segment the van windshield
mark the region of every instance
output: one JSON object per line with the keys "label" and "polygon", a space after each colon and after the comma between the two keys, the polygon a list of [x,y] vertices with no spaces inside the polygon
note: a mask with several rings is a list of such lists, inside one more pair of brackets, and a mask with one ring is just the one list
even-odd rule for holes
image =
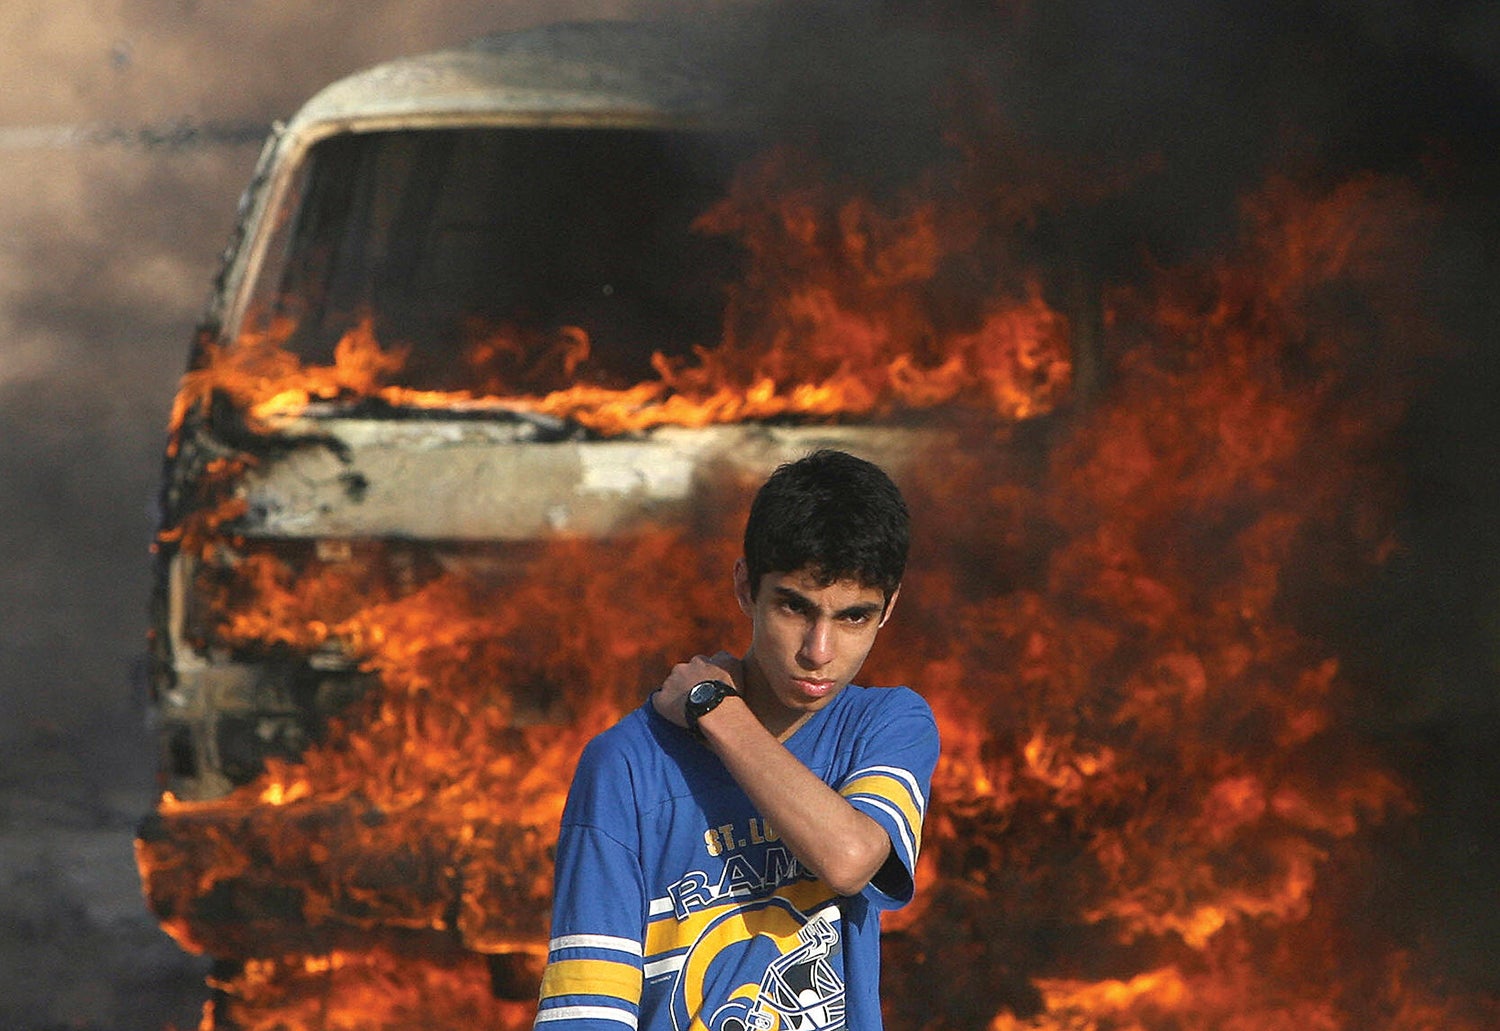
{"label": "van windshield", "polygon": [[582,369],[599,386],[623,387],[649,376],[652,352],[675,356],[718,342],[727,286],[738,278],[744,258],[737,242],[695,230],[694,220],[722,196],[747,142],[716,134],[630,129],[463,128],[354,133],[332,137],[312,147],[272,224],[278,226],[250,296],[243,332],[273,339],[308,363],[327,364],[343,335],[367,321],[383,349],[407,352],[399,383],[417,389],[532,393],[558,388]]}

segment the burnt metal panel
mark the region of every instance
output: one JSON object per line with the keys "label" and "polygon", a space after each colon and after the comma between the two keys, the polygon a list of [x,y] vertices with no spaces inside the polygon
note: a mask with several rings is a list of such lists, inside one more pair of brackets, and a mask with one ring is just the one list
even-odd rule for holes
{"label": "burnt metal panel", "polygon": [[670,522],[683,517],[706,470],[763,476],[776,466],[824,445],[863,453],[898,473],[938,440],[937,431],[871,426],[780,427],[746,423],[702,428],[664,427],[639,437],[533,443],[514,424],[440,419],[413,421],[303,417],[288,421],[284,429],[293,436],[326,442],[281,453],[248,470],[239,490],[248,510],[236,529],[246,535],[288,538],[383,537],[503,541],[534,540],[559,531],[603,538],[651,520]]}

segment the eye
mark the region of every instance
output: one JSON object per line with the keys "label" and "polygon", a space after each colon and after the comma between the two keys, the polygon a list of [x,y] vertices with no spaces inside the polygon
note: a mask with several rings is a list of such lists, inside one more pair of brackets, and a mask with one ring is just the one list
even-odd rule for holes
{"label": "eye", "polygon": [[809,610],[808,604],[802,599],[795,597],[783,597],[777,604],[778,611],[791,616],[804,616]]}

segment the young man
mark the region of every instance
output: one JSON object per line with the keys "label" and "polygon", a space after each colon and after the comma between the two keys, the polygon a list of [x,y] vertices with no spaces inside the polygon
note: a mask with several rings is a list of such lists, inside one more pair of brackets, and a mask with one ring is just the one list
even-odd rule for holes
{"label": "young man", "polygon": [[877,1031],[879,1027],[879,913],[909,902],[929,782],[939,752],[936,726],[928,704],[907,688],[870,689],[851,685],[898,598],[908,547],[908,515],[900,493],[880,468],[840,451],[820,451],[775,470],[751,504],[742,557],[734,566],[734,594],[751,623],[751,644],[741,660],[723,652],[678,664],[649,701],[585,747],[569,794],[557,849],[553,931],[535,1027],[552,1031],[689,1031],[833,1031]]}

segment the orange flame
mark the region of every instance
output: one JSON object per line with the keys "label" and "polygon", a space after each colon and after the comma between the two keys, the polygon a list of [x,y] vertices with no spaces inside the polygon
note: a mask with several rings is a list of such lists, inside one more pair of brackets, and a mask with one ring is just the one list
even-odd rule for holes
{"label": "orange flame", "polygon": [[[793,161],[788,152],[775,152],[747,169],[728,197],[698,220],[702,232],[738,235],[747,242],[752,266],[731,298],[723,341],[698,348],[693,362],[653,356],[658,379],[623,388],[582,381],[591,347],[587,332],[576,326],[558,327],[550,341],[522,339],[512,330],[478,328],[462,362],[485,390],[419,391],[394,383],[407,360],[403,349],[384,350],[368,317],[338,341],[332,366],[306,366],[283,346],[296,327],[284,318],[227,346],[204,344],[200,367],[186,374],[171,415],[174,434],[192,411],[205,409],[215,391],[226,392],[261,431],[315,403],[374,397],[399,407],[501,407],[565,418],[604,434],[637,432],[663,425],[695,426],[784,417],[870,416],[956,404],[980,407],[1010,421],[1050,412],[1066,394],[1071,376],[1066,319],[1047,304],[1035,280],[1017,294],[1005,283],[990,284],[986,305],[962,319],[943,314],[931,294],[943,263],[976,246],[971,221],[918,200],[890,214],[867,202],[838,200],[824,187],[809,187],[796,177],[817,174]],[[486,371],[518,364],[520,351],[541,345],[528,373],[506,383]],[[548,375],[570,385],[538,394],[516,390],[517,383]]]}
{"label": "orange flame", "polygon": [[[1489,1000],[1430,998],[1395,942],[1347,942],[1359,902],[1343,879],[1364,868],[1369,829],[1412,810],[1416,800],[1341,724],[1355,690],[1328,647],[1298,628],[1291,580],[1356,576],[1391,553],[1390,483],[1377,458],[1403,399],[1348,363],[1368,348],[1322,301],[1333,284],[1403,346],[1432,336],[1393,271],[1416,241],[1422,207],[1396,183],[1364,178],[1318,196],[1275,181],[1247,204],[1245,234],[1235,254],[1207,267],[1164,270],[1154,287],[1111,297],[1109,332],[1132,344],[1093,407],[1071,411],[1040,455],[1022,452],[1007,423],[1056,410],[1070,381],[1063,322],[1034,288],[961,328],[934,321],[919,292],[945,256],[944,213],[917,203],[891,214],[812,185],[788,188],[785,156],[751,170],[702,226],[752,240],[751,276],[732,304],[724,343],[688,364],[656,358],[659,380],[622,390],[587,385],[503,402],[611,432],[795,414],[848,416],[981,403],[992,419],[967,448],[927,456],[906,485],[923,534],[902,610],[871,657],[870,680],[914,683],[931,699],[944,733],[915,905],[888,921],[888,1025],[898,1028],[1412,1031],[1490,1026]],[[254,871],[245,838],[270,839],[276,865],[301,871],[302,915],[314,924],[440,928],[476,951],[502,952],[538,926],[501,909],[546,910],[545,844],[581,743],[634,704],[674,659],[743,633],[724,613],[731,521],[701,541],[665,527],[606,544],[557,538],[503,584],[448,572],[407,586],[382,582],[357,566],[295,569],[271,555],[250,555],[201,592],[218,600],[217,648],[336,652],[379,684],[297,762],[270,762],[263,776],[216,803],[162,803],[167,821],[233,809],[253,835],[218,837],[189,865],[168,846],[141,848],[147,891],[182,941],[200,947],[195,901]],[[418,1012],[430,1026],[512,1025],[482,988],[487,973],[471,959],[395,960],[378,947],[254,961],[224,985],[236,1028],[401,1027]],[[222,388],[265,425],[313,400],[367,394],[406,404],[485,400],[461,394],[419,398],[379,384],[399,369],[365,326],[344,341],[333,369],[306,369],[262,341],[226,349],[184,387],[178,417]],[[441,871],[407,896],[338,851],[401,856]],[[566,713],[560,723],[517,719],[527,694]],[[335,803],[354,842],[317,837]]]}

